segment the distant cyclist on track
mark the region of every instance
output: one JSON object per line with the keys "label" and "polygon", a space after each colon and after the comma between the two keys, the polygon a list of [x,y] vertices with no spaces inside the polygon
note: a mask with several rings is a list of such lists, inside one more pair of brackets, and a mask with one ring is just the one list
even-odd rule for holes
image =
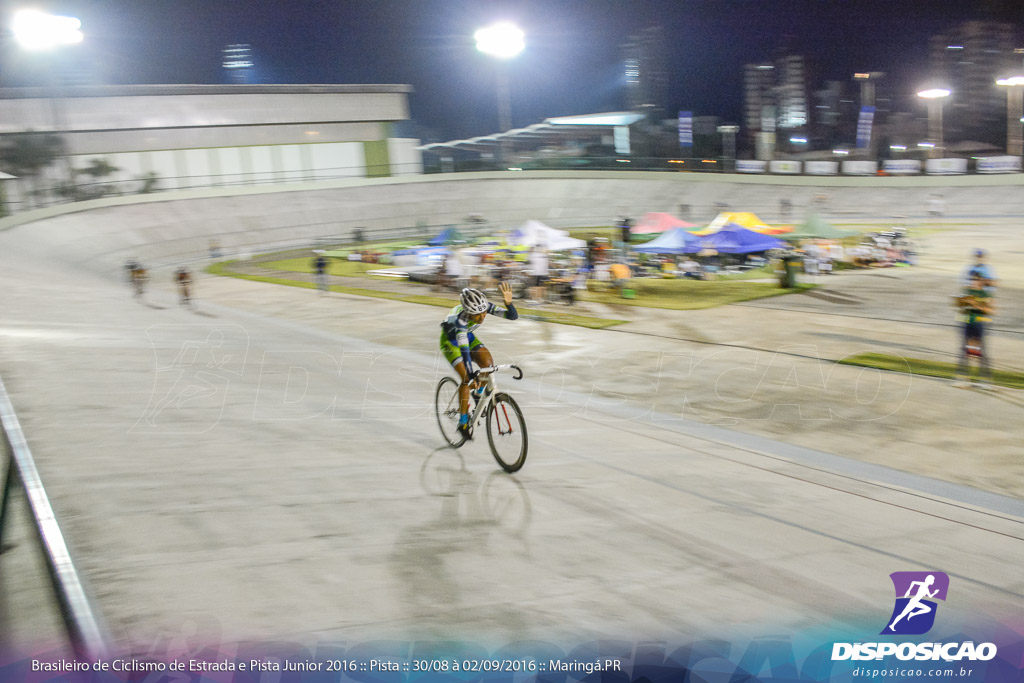
{"label": "distant cyclist on track", "polygon": [[467,288],[462,290],[459,305],[453,308],[441,324],[440,348],[445,357],[451,364],[462,380],[459,390],[460,416],[458,431],[465,436],[469,435],[469,409],[470,385],[477,379],[477,373],[473,368],[473,362],[478,367],[493,367],[493,359],[489,351],[472,332],[483,323],[486,314],[497,315],[513,321],[518,318],[518,313],[512,303],[512,292],[508,283],[502,282],[500,288],[506,309],[489,302],[481,290]]}

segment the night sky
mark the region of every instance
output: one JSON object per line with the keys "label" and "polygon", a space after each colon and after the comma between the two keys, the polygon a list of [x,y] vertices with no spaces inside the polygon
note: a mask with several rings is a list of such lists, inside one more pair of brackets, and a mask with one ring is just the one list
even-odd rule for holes
{"label": "night sky", "polygon": [[[886,85],[894,99],[909,98],[927,74],[928,38],[970,18],[995,18],[1016,23],[1018,40],[1024,47],[1024,4],[1016,0],[264,0],[45,0],[32,6],[81,17],[86,42],[71,49],[84,51],[103,82],[122,84],[153,83],[223,83],[219,51],[228,43],[250,43],[253,48],[259,83],[411,83],[415,90],[410,99],[413,119],[440,140],[491,133],[498,129],[494,59],[475,51],[472,35],[476,29],[501,18],[517,22],[527,35],[527,50],[509,64],[514,126],[523,126],[554,116],[624,109],[620,46],[630,34],[650,25],[663,26],[669,72],[669,112],[682,108],[740,123],[743,64],[768,59],[784,40],[807,59],[810,91],[827,79],[848,80],[854,71],[887,71]],[[32,84],[39,71],[7,41],[2,52],[0,83],[11,86]],[[12,9],[26,3],[0,0],[7,23]]]}

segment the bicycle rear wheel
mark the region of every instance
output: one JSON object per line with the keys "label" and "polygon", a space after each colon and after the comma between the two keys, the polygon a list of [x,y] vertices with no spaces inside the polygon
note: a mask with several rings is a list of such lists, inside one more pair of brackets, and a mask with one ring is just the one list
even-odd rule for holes
{"label": "bicycle rear wheel", "polygon": [[512,473],[521,469],[526,459],[528,447],[528,436],[525,421],[519,407],[513,398],[504,392],[495,395],[493,406],[489,409],[486,419],[488,441],[493,455],[500,466],[507,472]]}
{"label": "bicycle rear wheel", "polygon": [[435,394],[435,412],[440,430],[444,438],[452,447],[459,448],[465,441],[465,437],[458,432],[460,414],[459,395],[459,383],[450,377],[445,377],[438,383]]}

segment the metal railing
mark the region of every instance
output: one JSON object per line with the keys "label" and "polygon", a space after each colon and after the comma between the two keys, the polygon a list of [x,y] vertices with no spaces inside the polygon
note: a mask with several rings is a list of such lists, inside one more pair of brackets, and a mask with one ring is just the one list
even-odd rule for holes
{"label": "metal railing", "polygon": [[4,551],[3,532],[11,500],[19,484],[25,495],[39,542],[46,561],[52,585],[70,641],[79,655],[91,660],[98,660],[109,654],[109,636],[97,612],[92,605],[71,556],[42,483],[5,386],[0,378],[0,434],[4,451],[8,456],[3,488],[0,498],[0,553]]}
{"label": "metal railing", "polygon": [[3,202],[4,213],[8,215],[59,204],[109,197],[179,191],[270,185],[283,185],[363,178],[374,178],[423,174],[420,163],[393,164],[324,168],[283,169],[214,174],[200,174],[184,176],[158,175],[131,178],[117,177],[93,180],[77,177],[73,183],[47,176],[21,178],[6,182],[19,184],[15,192],[8,190]]}

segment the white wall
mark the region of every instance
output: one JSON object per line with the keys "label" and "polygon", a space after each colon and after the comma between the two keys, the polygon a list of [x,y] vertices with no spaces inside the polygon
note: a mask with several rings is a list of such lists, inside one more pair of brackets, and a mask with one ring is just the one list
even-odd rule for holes
{"label": "white wall", "polygon": [[[462,224],[470,213],[480,213],[495,227],[514,227],[533,217],[558,228],[610,225],[623,214],[638,218],[646,211],[676,211],[681,202],[693,207],[692,221],[710,220],[718,202],[733,210],[750,210],[768,222],[777,222],[780,198],[791,202],[791,215],[800,218],[812,209],[837,222],[854,217],[901,220],[927,217],[931,198],[941,196],[949,214],[977,216],[1024,215],[1024,175],[932,177],[768,177],[629,172],[505,172],[374,179],[361,178],[269,188],[243,187],[103,199],[79,204],[68,204],[0,220],[0,229],[19,229],[27,242],[98,271],[114,273],[129,255],[156,264],[202,256],[215,237],[229,254],[272,246],[311,244],[315,238],[348,238],[357,226],[373,237],[421,234],[416,225]],[[32,220],[30,228],[15,227]]]}
{"label": "white wall", "polygon": [[422,154],[417,148],[420,144],[420,140],[409,138],[389,138],[388,143],[388,148],[392,171],[392,175],[404,175],[419,174],[423,173]]}
{"label": "white wall", "polygon": [[[104,159],[119,170],[99,182],[103,184],[117,184],[122,193],[135,193],[143,186],[140,178],[153,171],[159,178],[158,190],[184,189],[252,184],[270,184],[282,182],[298,182],[365,176],[366,170],[362,142],[343,143],[316,143],[301,145],[274,145],[117,153],[98,155],[75,155],[70,158],[74,169],[81,170],[88,167],[94,159]],[[389,146],[394,173],[422,172],[416,140],[403,140]],[[24,189],[28,181],[16,180],[8,184],[9,202],[25,202]],[[41,187],[54,186],[60,177],[56,164],[39,183]],[[79,183],[91,182],[88,176],[79,175]],[[401,161],[396,163],[396,153]]]}

